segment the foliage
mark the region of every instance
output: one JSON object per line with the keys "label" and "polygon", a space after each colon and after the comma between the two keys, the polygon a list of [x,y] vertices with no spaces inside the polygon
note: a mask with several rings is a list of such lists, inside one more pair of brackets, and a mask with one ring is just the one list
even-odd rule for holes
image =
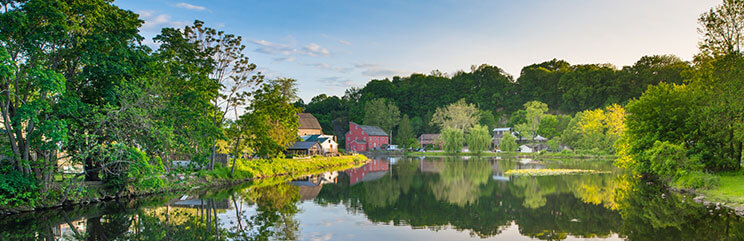
{"label": "foliage", "polygon": [[442,131],[440,138],[441,138],[443,150],[448,153],[457,153],[461,152],[465,139],[464,141],[463,133],[459,130],[454,129],[445,127]]}
{"label": "foliage", "polygon": [[161,176],[164,174],[164,167],[160,158],[150,159],[147,154],[137,148],[116,143],[101,151],[103,157],[109,160],[104,167],[103,183],[108,187],[118,191],[126,188],[131,185],[140,191],[155,190],[165,185],[165,183]]}
{"label": "foliage", "polygon": [[704,13],[699,17],[698,21],[700,25],[699,31],[704,35],[704,40],[700,43],[700,47],[703,52],[707,54],[719,55],[728,55],[734,53],[740,53],[744,48],[744,20],[744,1],[740,0],[723,0],[722,4],[715,7]]}
{"label": "foliage", "polygon": [[499,147],[501,151],[508,152],[516,151],[519,147],[516,141],[517,140],[515,136],[513,136],[510,132],[506,132],[502,138]]}
{"label": "foliage", "polygon": [[595,149],[607,153],[614,153],[617,140],[623,135],[625,129],[624,120],[626,113],[625,109],[618,105],[611,105],[602,109],[589,110],[583,112],[577,113],[561,136],[560,140],[564,143],[576,149],[587,150]]}
{"label": "foliage", "polygon": [[246,114],[242,115],[239,121],[245,130],[251,130],[252,135],[249,141],[258,155],[263,156],[274,156],[285,150],[287,146],[296,140],[297,130],[299,126],[297,115],[302,110],[293,106],[290,101],[295,97],[284,94],[290,92],[285,89],[293,85],[287,85],[280,81],[271,81],[262,85],[262,87],[255,92],[254,99],[251,103]]}
{"label": "foliage", "polygon": [[314,157],[308,160],[298,160],[281,158],[265,159],[238,159],[236,163],[235,172],[233,176],[229,177],[229,171],[226,166],[223,170],[217,169],[209,175],[219,178],[231,178],[238,180],[248,178],[272,177],[277,175],[298,174],[305,174],[309,172],[314,172],[332,167],[334,168],[349,167],[363,163],[368,160],[364,155],[358,155],[334,157]]}
{"label": "foliage", "polygon": [[391,102],[383,98],[375,99],[369,102],[365,105],[364,124],[366,125],[379,126],[388,133],[391,133],[392,129],[397,126],[400,119],[400,112],[397,106]]}
{"label": "foliage", "polygon": [[466,103],[464,98],[451,104],[444,108],[437,108],[431,120],[431,125],[435,125],[443,129],[449,128],[460,131],[462,133],[468,130],[475,125],[479,123],[480,117],[480,112],[475,105]]}
{"label": "foliage", "polygon": [[403,146],[404,147],[410,147],[406,144],[411,144],[407,141],[410,139],[416,139],[411,122],[407,114],[404,114],[402,119],[400,120],[397,131],[397,143]]}
{"label": "foliage", "polygon": [[7,166],[3,165],[0,170],[0,207],[7,208],[12,208],[20,206],[29,206],[33,207],[40,198],[39,187],[34,177],[32,177]]}
{"label": "foliage", "polygon": [[537,101],[531,101],[524,104],[525,109],[526,113],[525,116],[526,122],[519,124],[515,126],[516,130],[520,133],[521,136],[526,137],[533,139],[537,136],[540,125],[541,119],[545,118],[545,114],[548,110],[547,104]]}
{"label": "foliage", "polygon": [[479,154],[484,151],[488,150],[491,144],[491,136],[487,126],[482,126],[477,124],[472,127],[466,135],[465,139],[468,147],[468,150],[473,153]]}

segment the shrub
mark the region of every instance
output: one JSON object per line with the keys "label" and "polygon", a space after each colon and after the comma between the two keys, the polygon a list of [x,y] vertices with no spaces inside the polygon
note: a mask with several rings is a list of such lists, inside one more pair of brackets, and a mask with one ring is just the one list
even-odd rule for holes
{"label": "shrub", "polygon": [[24,174],[6,166],[0,169],[0,194],[0,207],[15,207],[23,205],[34,206],[34,203],[39,200],[39,187],[34,178]]}
{"label": "shrub", "polygon": [[104,174],[103,182],[106,187],[116,190],[120,190],[127,187],[130,184],[141,190],[146,190],[155,189],[164,186],[164,182],[160,176],[164,173],[164,167],[161,159],[157,157],[152,160],[142,151],[137,148],[121,144],[113,144],[107,149],[106,158],[110,163],[106,168],[107,171]]}
{"label": "shrub", "polygon": [[720,179],[718,176],[703,172],[699,171],[694,171],[681,176],[677,177],[674,183],[676,186],[684,188],[696,188],[710,189],[719,185]]}

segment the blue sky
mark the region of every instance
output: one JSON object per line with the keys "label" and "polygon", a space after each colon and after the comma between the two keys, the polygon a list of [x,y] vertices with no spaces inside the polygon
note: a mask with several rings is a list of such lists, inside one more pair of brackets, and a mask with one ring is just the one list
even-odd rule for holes
{"label": "blue sky", "polygon": [[409,75],[413,73],[428,73],[436,69],[450,74],[458,70],[469,70],[471,65],[489,64],[501,67],[516,78],[523,66],[556,58],[566,60],[573,64],[610,63],[620,67],[632,64],[642,56],[654,54],[673,54],[690,61],[696,52],[700,36],[697,32],[697,19],[699,14],[722,2],[718,0],[670,0],[648,1],[634,0],[488,1],[472,0],[390,1],[384,0],[370,1],[300,0],[240,1],[214,0],[208,1],[186,0],[127,0],[114,2],[119,6],[138,13],[145,22],[140,33],[149,40],[163,27],[182,27],[198,19],[212,27],[242,36],[247,47],[246,54],[268,78],[289,77],[299,80],[299,94],[306,102],[318,94],[342,95],[348,87],[361,87],[370,80]]}

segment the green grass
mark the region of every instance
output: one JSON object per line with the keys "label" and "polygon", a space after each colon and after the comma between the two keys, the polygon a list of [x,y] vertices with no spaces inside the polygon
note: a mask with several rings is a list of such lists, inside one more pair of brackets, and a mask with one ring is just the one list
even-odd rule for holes
{"label": "green grass", "polygon": [[257,178],[270,177],[282,175],[287,175],[310,174],[320,171],[331,169],[339,169],[350,168],[364,163],[368,160],[365,156],[357,154],[357,155],[334,157],[314,157],[306,159],[286,159],[282,158],[268,159],[238,159],[235,165],[235,172],[231,177],[230,172],[230,167],[223,167],[210,171],[204,171],[202,175],[217,179],[236,179]]}
{"label": "green grass", "polygon": [[718,187],[713,188],[706,190],[700,190],[700,194],[701,193],[706,196],[706,199],[717,202],[722,202],[731,203],[744,204],[744,172],[724,172],[715,174],[720,177],[720,181]]}

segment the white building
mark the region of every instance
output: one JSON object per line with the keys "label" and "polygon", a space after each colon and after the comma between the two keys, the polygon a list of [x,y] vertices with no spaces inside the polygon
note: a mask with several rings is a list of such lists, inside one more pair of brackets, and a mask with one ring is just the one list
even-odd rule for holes
{"label": "white building", "polygon": [[320,144],[323,154],[332,153],[337,153],[338,151],[338,144],[336,140],[336,137],[332,135],[309,135],[305,136],[302,136],[303,141],[308,142],[317,142]]}

